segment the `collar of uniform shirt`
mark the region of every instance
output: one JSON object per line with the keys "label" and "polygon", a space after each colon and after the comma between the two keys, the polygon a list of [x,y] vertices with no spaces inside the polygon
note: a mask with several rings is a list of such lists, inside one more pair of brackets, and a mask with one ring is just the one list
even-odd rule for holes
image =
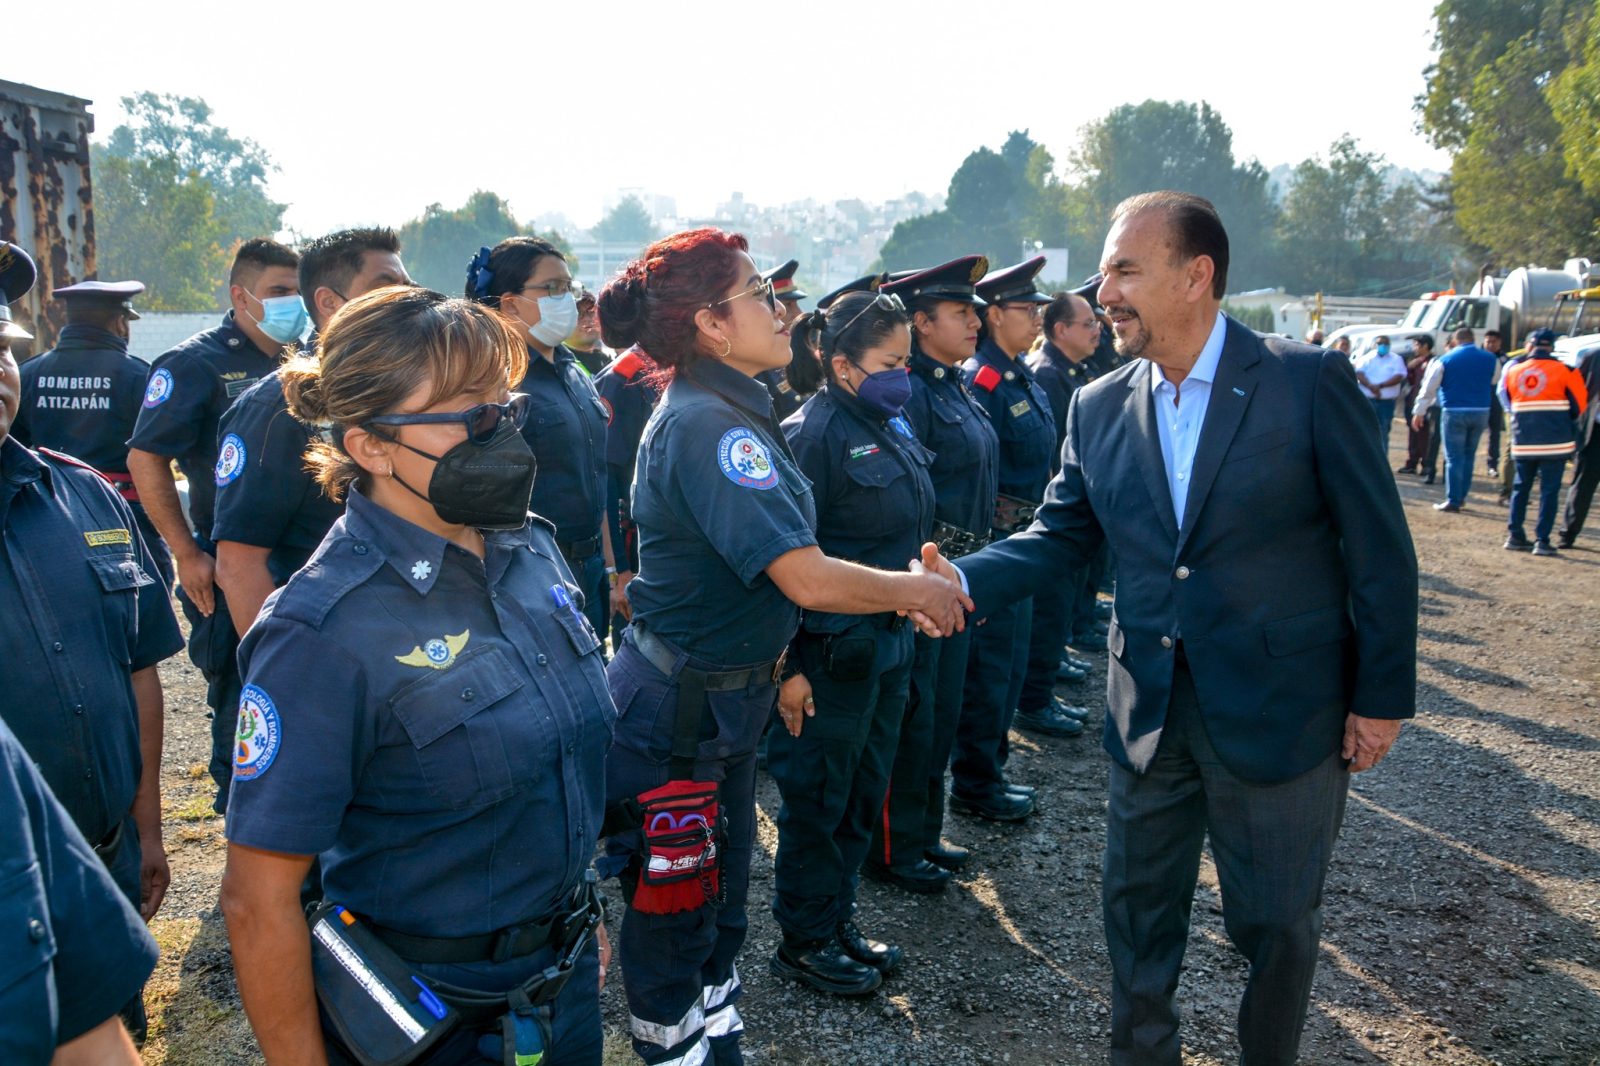
{"label": "collar of uniform shirt", "polygon": [[347,495],[346,514],[346,530],[355,539],[371,543],[382,555],[387,563],[419,593],[426,595],[436,579],[451,542],[396,515],[370,500],[352,485]]}
{"label": "collar of uniform shirt", "polygon": [[[1193,366],[1183,380],[1182,386],[1191,381],[1202,382],[1207,386],[1213,384],[1226,336],[1226,317],[1219,311],[1214,325]],[[1152,391],[1159,392],[1165,386],[1173,392],[1176,403],[1183,387],[1170,385],[1161,367],[1152,362]]]}

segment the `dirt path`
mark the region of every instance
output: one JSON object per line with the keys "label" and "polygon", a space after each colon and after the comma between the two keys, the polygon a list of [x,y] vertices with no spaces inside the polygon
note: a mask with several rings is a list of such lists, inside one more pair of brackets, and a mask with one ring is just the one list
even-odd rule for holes
{"label": "dirt path", "polygon": [[[1578,549],[1553,560],[1503,552],[1504,513],[1483,479],[1463,515],[1436,514],[1439,489],[1401,478],[1422,570],[1419,713],[1379,772],[1357,777],[1328,889],[1322,960],[1302,1053],[1307,1063],[1600,1064],[1600,535],[1586,534]],[[860,922],[868,932],[907,949],[905,970],[865,1001],[834,1000],[775,981],[766,970],[778,934],[768,912],[777,792],[765,777],[760,792],[762,846],[752,878],[751,934],[741,960],[748,1059],[765,1063],[1097,1063],[1105,1061],[1109,976],[1099,917],[1099,871],[1104,829],[1106,765],[1097,740],[1017,741],[1012,776],[1041,788],[1040,815],[1008,829],[952,816],[948,836],[978,853],[973,867],[941,898],[912,897],[870,882],[862,886]],[[209,816],[203,690],[185,661],[168,664],[167,835],[175,882],[154,928],[166,952],[151,989],[152,1035],[145,1061],[177,1065],[254,1062],[258,1056],[237,998],[224,931],[213,910],[223,855],[220,820]],[[1238,1060],[1231,1029],[1245,970],[1223,933],[1214,873],[1204,870],[1182,987],[1188,1063],[1219,1064]],[[627,1063],[626,1008],[620,986],[604,993],[609,1062]],[[1103,669],[1064,694],[1103,706]]]}

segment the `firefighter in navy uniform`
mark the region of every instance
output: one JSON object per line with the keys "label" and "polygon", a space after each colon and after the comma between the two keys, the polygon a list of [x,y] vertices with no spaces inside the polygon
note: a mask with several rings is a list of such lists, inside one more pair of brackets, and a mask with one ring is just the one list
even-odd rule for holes
{"label": "firefighter in navy uniform", "polygon": [[[912,317],[911,396],[904,411],[919,440],[934,454],[930,472],[935,494],[935,539],[946,556],[962,556],[986,544],[998,486],[998,439],[987,413],[962,383],[959,366],[976,351],[978,327],[976,281],[988,271],[985,257],[970,256],[926,270],[905,272],[884,282],[881,290],[901,297]],[[942,842],[947,771],[961,708],[972,628],[937,640],[918,633],[909,695],[882,819],[878,820],[863,871],[869,876],[915,893],[944,891],[953,872],[967,865],[968,849]]]}
{"label": "firefighter in navy uniform", "polygon": [[[912,628],[895,612],[864,616],[807,611],[790,647],[791,664],[811,685],[816,716],[770,732],[767,763],[781,794],[772,910],[785,940],[770,962],[774,973],[846,995],[870,990],[901,961],[901,949],[865,938],[853,918],[858,874],[881,811],[905,713],[914,653]],[[826,552],[882,569],[897,568],[916,556],[934,528],[934,490],[927,468],[932,458],[901,413],[911,391],[908,369],[910,335],[903,303],[896,295],[851,292],[793,323],[791,380],[815,394],[781,427],[816,500],[818,545]],[[854,981],[835,972],[822,981],[792,957],[813,942],[835,939],[857,966]]]}
{"label": "firefighter in navy uniform", "polygon": [[50,448],[83,460],[114,484],[131,509],[156,566],[169,589],[174,579],[170,552],[141,505],[127,465],[128,445],[146,388],[151,366],[128,352],[129,324],[140,317],[131,300],[146,288],[138,281],[112,282],[87,281],[53,290],[54,297],[65,302],[67,321],[54,349],[26,362],[21,369],[23,395],[12,433],[25,446]]}
{"label": "firefighter in navy uniform", "polygon": [[[220,450],[214,475],[215,491],[213,538],[217,545],[217,582],[228,599],[233,626],[241,639],[268,595],[306,562],[344,509],[325,495],[306,466],[304,456],[316,432],[288,414],[279,373],[275,371],[252,386],[229,407],[218,424]],[[302,249],[298,269],[299,286],[316,329],[324,329],[332,315],[349,300],[383,286],[412,284],[399,256],[399,240],[391,230],[378,228],[341,230],[307,243]]]}
{"label": "firefighter in navy uniform", "polygon": [[[298,292],[297,257],[292,250],[267,239],[252,239],[239,247],[230,274],[230,309],[219,326],[193,336],[155,361],[129,445],[129,467],[143,506],[173,553],[178,582],[178,600],[190,625],[189,656],[208,681],[207,702],[212,714],[212,744],[209,769],[216,786],[215,809],[224,813],[231,779],[234,725],[240,687],[235,656],[237,637],[224,594],[215,583],[215,544],[212,539],[214,498],[219,465],[225,478],[247,457],[235,453],[226,463],[219,456],[218,423],[230,405],[256,382],[276,369],[284,346],[302,338],[310,322]],[[181,508],[171,467],[174,460],[188,482],[187,517]]]}
{"label": "firefighter in navy uniform", "polygon": [[[79,460],[56,452],[31,450],[9,435],[20,397],[19,372],[9,350],[11,338],[28,336],[9,319],[9,303],[32,287],[34,264],[19,247],[0,242],[0,546],[0,646],[6,650],[0,713],[130,904],[148,921],[160,907],[170,876],[162,842],[160,788],[163,699],[157,664],[183,648],[166,586],[159,580],[128,505],[107,481]],[[144,1038],[145,1014],[137,995],[120,1012],[138,1042]],[[4,959],[23,948],[8,942]]]}
{"label": "firefighter in navy uniform", "polygon": [[606,516],[616,564],[610,577],[611,637],[613,651],[621,646],[621,633],[632,616],[627,597],[627,586],[638,572],[637,530],[632,518],[630,495],[639,444],[649,417],[660,397],[660,388],[654,381],[655,365],[636,345],[628,349],[595,377],[594,385],[607,412],[606,451]]}
{"label": "firefighter in navy uniform", "polygon": [[572,351],[579,367],[592,378],[596,378],[611,360],[611,355],[601,342],[595,293],[579,285],[574,286],[574,295],[578,313],[577,324],[565,342],[565,346]]}
{"label": "firefighter in navy uniform", "polygon": [[[791,326],[801,315],[800,301],[809,295],[796,285],[794,277],[799,265],[798,260],[791,259],[778,267],[763,273],[762,278],[771,283],[774,295],[778,300],[785,327]],[[788,378],[785,367],[762,372],[758,378],[770,393],[775,418],[781,422],[800,408],[808,396],[796,390]],[[818,309],[824,309],[819,302]]]}
{"label": "firefighter in navy uniform", "polygon": [[[1000,441],[999,488],[990,527],[997,540],[1027,527],[1049,481],[1054,444],[1054,423],[1048,400],[1019,358],[1039,332],[1038,309],[1049,299],[1035,289],[1034,280],[1046,260],[1041,256],[991,273],[979,281],[976,294],[986,302],[977,353],[963,365],[964,382],[992,418]],[[1026,785],[1008,789],[1003,770],[1008,754],[1007,734],[1015,716],[1026,668],[1031,628],[1031,602],[1026,600],[992,614],[973,636],[952,770],[951,809],[997,821],[1021,821],[1034,811],[1034,799]],[[1083,732],[1080,721],[1052,714],[1031,725],[1034,731],[1065,736]]]}

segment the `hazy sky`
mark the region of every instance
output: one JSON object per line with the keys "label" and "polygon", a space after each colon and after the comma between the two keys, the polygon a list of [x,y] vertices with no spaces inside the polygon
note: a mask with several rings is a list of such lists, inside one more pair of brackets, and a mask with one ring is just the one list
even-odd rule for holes
{"label": "hazy sky", "polygon": [[[763,206],[808,197],[881,200],[914,190],[941,192],[966,153],[1024,127],[1063,162],[1083,126],[1120,104],[1151,98],[1210,102],[1233,128],[1235,153],[1273,166],[1321,152],[1344,131],[1398,165],[1445,170],[1448,162],[1416,133],[1412,104],[1431,54],[1431,0],[1348,0],[1336,5],[1288,2],[946,3],[728,2],[382,3],[79,2],[69,12],[35,0],[20,0],[7,11],[3,77],[91,99],[101,137],[122,120],[118,97],[145,90],[203,97],[217,122],[262,144],[281,169],[271,178],[271,195],[290,204],[287,223],[307,235],[361,222],[401,223],[435,200],[453,208],[477,187],[501,193],[521,219],[560,210],[582,226],[594,222],[613,189],[639,186],[677,198],[681,211],[705,213],[735,189]],[[55,36],[70,43],[70,55],[56,56],[47,45]]]}

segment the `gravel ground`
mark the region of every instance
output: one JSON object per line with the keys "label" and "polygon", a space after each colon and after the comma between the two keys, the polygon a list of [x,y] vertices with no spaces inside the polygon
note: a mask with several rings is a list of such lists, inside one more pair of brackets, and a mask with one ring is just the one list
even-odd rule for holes
{"label": "gravel ground", "polygon": [[[1357,777],[1328,884],[1322,957],[1301,1057],[1307,1063],[1600,1064],[1600,537],[1591,531],[1558,560],[1502,552],[1504,514],[1484,480],[1460,516],[1433,512],[1440,489],[1400,478],[1422,571],[1419,714],[1379,770]],[[903,945],[908,961],[876,994],[861,1000],[835,1000],[774,979],[766,968],[778,934],[768,912],[777,790],[763,777],[750,936],[741,959],[747,1056],[752,1063],[1099,1063],[1106,1058],[1110,979],[1098,910],[1107,771],[1096,730],[1082,739],[1036,741],[1013,734],[1013,778],[1040,787],[1040,813],[1023,825],[1002,828],[953,815],[947,836],[975,851],[975,861],[943,897],[916,897],[867,881],[858,921],[870,934]],[[214,905],[224,853],[220,820],[209,815],[203,688],[182,657],[162,669],[169,697],[164,800],[174,882],[154,928],[165,955],[150,988],[152,1031],[147,1063],[246,1063],[260,1059],[237,999],[226,938]],[[1233,1020],[1246,969],[1223,933],[1215,877],[1208,865],[1202,877],[1180,997],[1185,1012],[1186,1064],[1236,1062]],[[609,1062],[627,1063],[626,1004],[619,986],[603,993]],[[1103,655],[1088,683],[1062,693],[1103,708]]]}

